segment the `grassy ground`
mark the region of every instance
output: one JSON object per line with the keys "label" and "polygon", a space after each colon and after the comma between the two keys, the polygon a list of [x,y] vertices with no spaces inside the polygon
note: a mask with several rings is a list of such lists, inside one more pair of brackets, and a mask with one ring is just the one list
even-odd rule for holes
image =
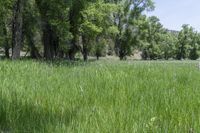
{"label": "grassy ground", "polygon": [[196,66],[197,62],[134,62],[104,61],[88,63],[50,63],[43,63],[31,61],[9,62],[11,61],[0,61],[0,132],[42,132],[46,133],[48,132],[91,133],[102,133],[155,132],[176,132],[180,133],[189,132],[196,132],[200,131],[200,72]]}

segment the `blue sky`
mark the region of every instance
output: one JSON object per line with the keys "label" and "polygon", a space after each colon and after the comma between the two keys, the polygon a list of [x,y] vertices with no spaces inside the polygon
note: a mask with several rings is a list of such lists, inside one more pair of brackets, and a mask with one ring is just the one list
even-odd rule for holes
{"label": "blue sky", "polygon": [[196,30],[200,31],[200,0],[154,0],[155,4],[156,7],[154,11],[150,13],[147,14],[150,15],[154,15],[158,17],[163,25],[167,28],[169,29],[176,30],[180,30],[183,23],[184,24],[189,24],[195,28]]}

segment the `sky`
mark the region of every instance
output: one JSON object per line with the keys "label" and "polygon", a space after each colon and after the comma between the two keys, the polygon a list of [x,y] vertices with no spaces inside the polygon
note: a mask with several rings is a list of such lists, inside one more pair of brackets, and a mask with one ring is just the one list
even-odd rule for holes
{"label": "sky", "polygon": [[182,25],[184,24],[188,24],[193,27],[196,29],[194,30],[200,31],[200,0],[154,0],[155,4],[155,8],[156,7],[154,11],[150,13],[148,13],[148,16],[154,15],[158,17],[159,18],[161,23],[163,24],[165,28],[167,28],[171,30],[180,30]]}

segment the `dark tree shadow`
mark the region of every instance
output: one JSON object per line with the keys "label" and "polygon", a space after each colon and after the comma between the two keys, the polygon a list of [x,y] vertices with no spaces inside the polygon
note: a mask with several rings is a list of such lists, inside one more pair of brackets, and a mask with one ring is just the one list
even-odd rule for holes
{"label": "dark tree shadow", "polygon": [[48,126],[51,125],[52,127],[60,125],[60,126],[65,125],[66,128],[76,116],[77,113],[79,109],[80,108],[68,109],[63,112],[62,113],[54,110],[42,107],[34,107],[36,106],[30,104],[23,101],[19,102],[19,100],[13,99],[12,102],[8,102],[8,101],[2,98],[0,98],[0,132],[18,132],[22,133],[33,132],[45,132],[49,131]]}
{"label": "dark tree shadow", "polygon": [[60,66],[73,67],[86,66],[90,65],[98,60],[90,59],[88,61],[84,61],[80,59],[79,59],[72,61],[65,59],[55,59],[53,60],[34,60],[34,61],[45,64],[52,66],[56,66],[54,67]]}
{"label": "dark tree shadow", "polygon": [[[63,59],[65,58],[61,59],[47,60],[40,58],[42,59],[33,59],[29,57],[22,57],[18,60],[15,61],[32,61],[44,64],[51,66],[56,66],[54,67],[59,66],[73,67],[82,66],[86,66],[97,61],[96,59],[88,59],[88,61],[85,61],[82,59],[77,58],[74,60],[73,61],[68,59]],[[0,56],[0,60],[3,61],[13,61],[10,57],[9,59],[4,57],[3,55],[1,58]]]}

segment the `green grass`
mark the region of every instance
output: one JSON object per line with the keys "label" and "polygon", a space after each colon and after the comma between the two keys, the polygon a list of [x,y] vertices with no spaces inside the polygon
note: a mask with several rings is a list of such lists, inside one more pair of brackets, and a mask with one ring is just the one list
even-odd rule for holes
{"label": "green grass", "polygon": [[0,132],[9,132],[13,133],[34,132],[50,133],[54,132],[84,133],[118,133],[167,132],[179,133],[194,132],[200,131],[200,71],[196,66],[197,62],[134,62],[104,61],[88,63],[69,63],[65,62],[59,63],[44,63],[32,61],[19,61],[15,62],[7,61],[0,61]]}

